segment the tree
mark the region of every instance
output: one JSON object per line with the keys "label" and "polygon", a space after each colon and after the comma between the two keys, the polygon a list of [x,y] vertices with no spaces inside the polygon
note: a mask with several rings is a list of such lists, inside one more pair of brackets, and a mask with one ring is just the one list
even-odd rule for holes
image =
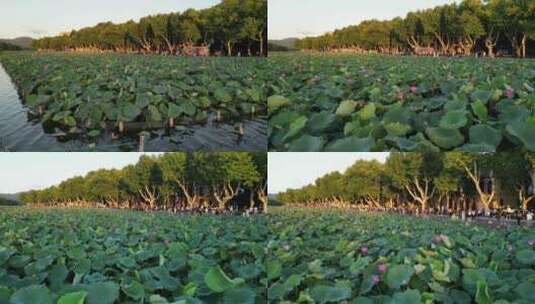
{"label": "tree", "polygon": [[405,189],[412,198],[419,203],[422,209],[428,208],[428,203],[430,199],[435,193],[435,189],[433,183],[434,178],[441,172],[442,160],[438,153],[395,153],[388,158],[386,165],[389,173],[394,183],[398,188]]}

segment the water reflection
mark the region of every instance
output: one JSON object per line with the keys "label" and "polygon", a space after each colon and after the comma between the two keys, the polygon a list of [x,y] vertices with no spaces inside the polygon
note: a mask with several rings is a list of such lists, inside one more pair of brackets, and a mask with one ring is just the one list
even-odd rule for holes
{"label": "water reflection", "polygon": [[179,127],[171,131],[162,129],[149,132],[141,144],[139,136],[134,134],[117,138],[110,132],[106,132],[96,140],[92,142],[66,135],[53,128],[46,128],[40,123],[36,123],[29,120],[27,110],[23,105],[9,76],[0,64],[0,151],[138,151],[142,145],[144,151],[221,151],[266,151],[267,145],[267,122],[265,118],[256,118],[243,121],[244,135],[240,135],[239,130],[233,125],[222,123],[215,123],[211,121],[203,125],[195,125],[184,128]]}

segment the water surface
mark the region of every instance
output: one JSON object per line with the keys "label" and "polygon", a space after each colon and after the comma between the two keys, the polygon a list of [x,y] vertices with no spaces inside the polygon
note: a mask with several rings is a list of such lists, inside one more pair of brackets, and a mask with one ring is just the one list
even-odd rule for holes
{"label": "water surface", "polygon": [[[31,120],[9,76],[0,63],[0,151],[136,151],[140,151],[140,138],[135,134],[115,139],[109,131],[95,141],[91,142],[80,138],[67,137],[59,130],[44,126],[39,122]],[[157,152],[178,151],[266,151],[267,147],[267,122],[265,118],[259,117],[243,120],[244,136],[240,135],[234,124],[224,123],[217,123],[210,119],[206,124],[189,126],[171,130],[158,130],[150,131],[150,135],[143,141],[143,151]]]}

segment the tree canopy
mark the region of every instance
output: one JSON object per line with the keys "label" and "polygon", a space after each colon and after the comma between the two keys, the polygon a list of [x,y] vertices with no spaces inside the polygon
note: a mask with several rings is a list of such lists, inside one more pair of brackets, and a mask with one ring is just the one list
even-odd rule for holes
{"label": "tree canopy", "polygon": [[475,153],[452,152],[448,153],[391,153],[384,164],[374,160],[359,160],[343,173],[333,172],[320,177],[312,184],[299,189],[291,189],[278,195],[279,200],[285,203],[313,206],[341,206],[360,205],[375,208],[414,207],[422,210],[430,208],[469,208],[483,210],[508,206],[520,209],[526,209],[533,204],[533,191],[535,182],[534,159],[533,153]]}
{"label": "tree canopy", "polygon": [[318,37],[310,37],[299,40],[296,45],[301,49],[309,49],[325,51],[330,50],[345,50],[377,51],[385,53],[398,53],[408,49],[415,51],[419,48],[426,47],[433,47],[438,53],[451,55],[462,54],[468,55],[474,52],[485,52],[489,57],[494,57],[497,51],[510,53],[518,57],[526,57],[528,45],[535,41],[535,2],[530,0],[463,0],[460,4],[455,3],[409,13],[403,18],[396,18],[384,21],[374,20],[368,20],[356,25],[346,27]]}
{"label": "tree canopy", "polygon": [[92,27],[88,27],[55,37],[48,37],[37,40],[33,43],[33,47],[39,49],[68,50],[87,50],[138,51],[146,53],[167,53],[174,54],[181,48],[185,46],[209,46],[212,52],[221,52],[230,56],[238,54],[244,55],[265,55],[267,47],[267,0],[223,0],[218,4],[210,8],[201,10],[189,9],[183,12],[153,15],[141,18],[138,23],[132,20],[119,24],[104,22]]}
{"label": "tree canopy", "polygon": [[200,153],[170,153],[159,156],[142,156],[136,164],[128,166],[120,170],[110,169],[103,169],[91,172],[84,176],[73,177],[47,189],[28,191],[20,195],[20,200],[30,205],[93,207],[100,207],[151,210],[168,210],[173,211],[203,207],[223,209],[233,205],[237,207],[253,207],[257,205],[267,208],[266,176],[267,160],[265,153],[242,153],[236,152]]}

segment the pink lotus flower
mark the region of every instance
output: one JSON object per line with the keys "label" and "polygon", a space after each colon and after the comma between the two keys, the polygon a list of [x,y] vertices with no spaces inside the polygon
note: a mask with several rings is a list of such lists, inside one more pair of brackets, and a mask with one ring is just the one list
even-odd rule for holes
{"label": "pink lotus flower", "polygon": [[372,281],[374,284],[378,284],[380,281],[380,277],[377,275],[373,275],[372,277]]}
{"label": "pink lotus flower", "polygon": [[535,239],[531,240],[529,240],[528,243],[529,246],[534,246],[535,244]]}
{"label": "pink lotus flower", "polygon": [[433,241],[436,243],[441,243],[443,240],[442,235],[437,235],[435,236]]}
{"label": "pink lotus flower", "polygon": [[367,254],[368,252],[368,247],[366,246],[362,246],[360,249],[361,253],[363,254]]}
{"label": "pink lotus flower", "polygon": [[380,263],[378,266],[378,271],[381,273],[385,273],[387,269],[387,265],[383,263]]}
{"label": "pink lotus flower", "polygon": [[515,93],[514,94],[514,89],[511,87],[507,85],[506,84],[506,89],[505,94],[509,99],[510,97],[510,99],[514,97]]}
{"label": "pink lotus flower", "polygon": [[413,85],[411,86],[410,87],[410,92],[415,93],[419,92],[418,91],[418,90],[417,86]]}

